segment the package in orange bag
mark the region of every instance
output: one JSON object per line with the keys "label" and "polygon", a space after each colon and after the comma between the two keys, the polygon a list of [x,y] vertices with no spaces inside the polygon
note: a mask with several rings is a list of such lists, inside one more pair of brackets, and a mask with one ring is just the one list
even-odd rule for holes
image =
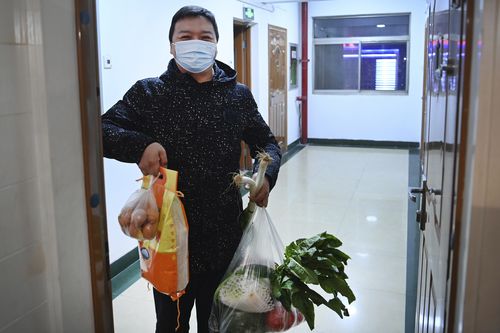
{"label": "package in orange bag", "polygon": [[153,176],[144,176],[142,188],[151,188],[157,204],[160,209],[159,220],[155,237],[150,240],[139,240],[139,251],[140,265],[142,277],[149,281],[157,291],[169,295],[174,301],[183,295],[189,280],[188,235],[188,223],[181,198],[183,194],[177,191],[178,172],[170,169],[160,168],[161,176],[157,179]]}

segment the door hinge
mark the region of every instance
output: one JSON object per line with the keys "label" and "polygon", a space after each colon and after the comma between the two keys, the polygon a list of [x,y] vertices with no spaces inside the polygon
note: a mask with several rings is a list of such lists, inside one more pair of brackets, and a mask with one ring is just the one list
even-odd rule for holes
{"label": "door hinge", "polygon": [[451,274],[451,270],[452,262],[451,263],[452,257],[452,253],[455,257],[455,255],[458,255],[458,253],[453,253],[454,249],[455,231],[454,233],[454,229],[451,233],[449,241],[449,249],[448,254],[447,267],[446,280],[449,280]]}

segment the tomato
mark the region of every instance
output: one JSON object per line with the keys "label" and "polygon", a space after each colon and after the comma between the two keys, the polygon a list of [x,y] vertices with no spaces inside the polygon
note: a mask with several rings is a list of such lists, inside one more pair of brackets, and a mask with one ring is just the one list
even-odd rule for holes
{"label": "tomato", "polygon": [[[276,332],[280,332],[285,331],[289,329],[293,326],[301,323],[304,319],[303,315],[295,309],[291,311],[287,311],[282,305],[281,303],[277,302],[272,310],[267,313],[266,322],[267,328],[271,331]],[[297,315],[297,323],[296,320],[296,313]]]}
{"label": "tomato", "polygon": [[302,313],[297,310],[297,323],[296,323],[297,325],[303,322],[305,319]]}

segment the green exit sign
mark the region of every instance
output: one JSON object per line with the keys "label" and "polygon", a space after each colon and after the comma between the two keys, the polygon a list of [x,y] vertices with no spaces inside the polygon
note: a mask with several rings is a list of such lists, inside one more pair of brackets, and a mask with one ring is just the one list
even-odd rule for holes
{"label": "green exit sign", "polygon": [[254,20],[255,16],[254,13],[254,9],[249,7],[243,7],[243,18],[246,20]]}

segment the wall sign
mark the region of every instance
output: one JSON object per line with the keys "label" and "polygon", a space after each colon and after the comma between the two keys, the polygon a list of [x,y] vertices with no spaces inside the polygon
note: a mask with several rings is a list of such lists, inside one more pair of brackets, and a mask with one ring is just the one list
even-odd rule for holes
{"label": "wall sign", "polygon": [[289,85],[290,89],[297,88],[297,74],[298,67],[298,49],[297,44],[291,43],[290,44],[290,53],[289,51],[290,57],[290,72],[289,81],[290,79]]}
{"label": "wall sign", "polygon": [[247,7],[243,7],[243,18],[244,20],[253,21],[255,17],[254,10],[253,8]]}

